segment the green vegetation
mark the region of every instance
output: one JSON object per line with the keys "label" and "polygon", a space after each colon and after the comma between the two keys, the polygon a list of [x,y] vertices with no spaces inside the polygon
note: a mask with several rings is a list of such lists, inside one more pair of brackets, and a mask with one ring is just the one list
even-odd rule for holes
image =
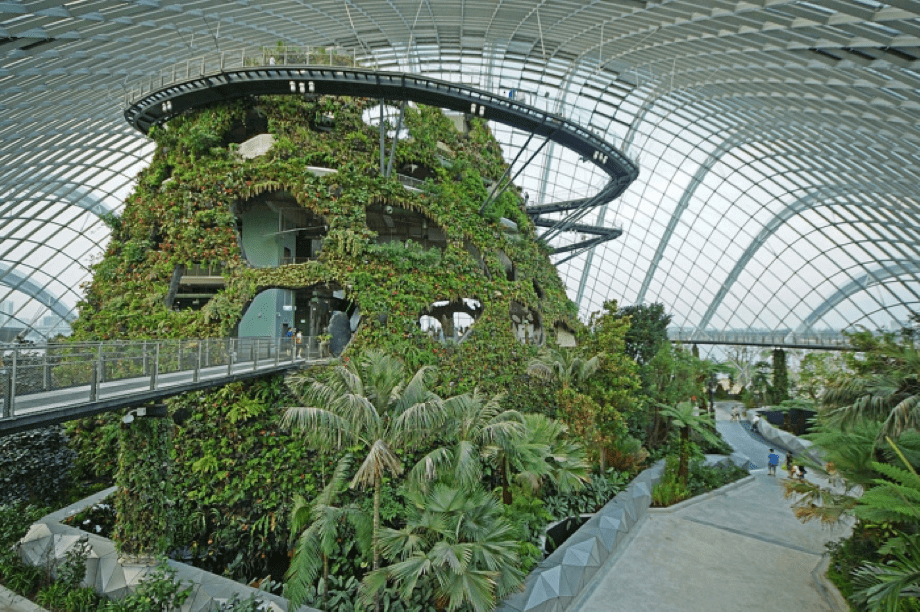
{"label": "green vegetation", "polygon": [[856,521],[851,538],[829,546],[832,562],[829,575],[858,610],[917,610],[920,591],[920,481],[916,473],[920,462],[920,414],[918,410],[920,359],[911,331],[906,329],[901,336],[890,333],[875,335],[864,332],[853,335],[850,339],[861,352],[843,356],[843,368],[831,370],[837,375],[827,376],[819,407],[817,431],[809,436],[824,453],[825,467],[833,489],[806,482],[787,484],[787,495],[793,496],[796,514],[801,520],[819,520],[832,525],[851,515]]}
{"label": "green vegetation", "polygon": [[[118,473],[116,540],[128,554],[164,554],[247,583],[280,584],[290,599],[331,610],[353,610],[358,600],[390,610],[484,610],[516,587],[542,556],[536,545],[547,522],[598,509],[654,457],[696,450],[700,437],[682,440],[665,413],[702,396],[710,365],[666,341],[667,316],[661,304],[624,308],[611,301],[583,325],[512,186],[480,213],[488,194],[507,168],[485,122],[467,116],[465,133],[437,109],[406,107],[405,122],[411,135],[396,145],[395,167],[420,167],[429,177],[418,191],[380,174],[376,128],[364,124],[361,114],[378,103],[365,99],[285,96],[256,98],[189,112],[152,131],[157,149],[120,216],[105,219],[113,233],[73,327],[76,340],[216,337],[234,335],[247,304],[264,288],[341,290],[362,318],[339,361],[282,377],[270,377],[170,399],[170,419],[137,418],[130,426],[111,414],[69,425],[78,478],[108,482]],[[239,211],[260,198],[279,198],[325,228],[321,250],[303,263],[256,268],[242,256]],[[167,296],[176,272],[197,266],[221,269],[225,283],[201,308],[170,308]],[[437,303],[461,303],[468,298],[482,309],[463,341],[440,341],[421,328],[420,319]],[[368,215],[390,206],[443,231],[444,242],[386,241],[368,227]],[[275,142],[266,154],[250,160],[236,155],[238,144],[266,130]],[[181,596],[182,587],[161,576],[162,597]],[[517,222],[517,234],[502,228],[501,217]],[[336,170],[319,177],[307,165]]]}

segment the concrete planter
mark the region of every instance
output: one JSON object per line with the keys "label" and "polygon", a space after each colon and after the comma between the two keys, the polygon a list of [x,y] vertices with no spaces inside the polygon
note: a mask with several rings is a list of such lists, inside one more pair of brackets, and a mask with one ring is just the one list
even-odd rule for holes
{"label": "concrete planter", "polygon": [[[112,541],[62,523],[67,518],[102,501],[116,490],[112,487],[44,517],[34,524],[18,544],[19,555],[24,562],[37,566],[55,565],[63,560],[68,551],[86,541],[90,550],[86,565],[87,571],[82,585],[94,588],[98,593],[111,599],[123,598],[133,591],[154,569],[149,561],[120,559]],[[218,604],[227,602],[236,594],[242,600],[248,600],[253,593],[261,603],[261,610],[275,612],[288,612],[288,601],[283,598],[179,562],[169,560],[168,564],[176,570],[176,580],[186,585],[192,583],[192,592],[180,610],[184,612],[205,612],[211,610]],[[297,612],[319,612],[303,605]]]}

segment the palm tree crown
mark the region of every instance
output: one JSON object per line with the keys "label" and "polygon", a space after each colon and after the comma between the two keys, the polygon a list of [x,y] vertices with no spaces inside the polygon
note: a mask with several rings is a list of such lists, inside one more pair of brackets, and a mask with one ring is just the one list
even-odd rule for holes
{"label": "palm tree crown", "polygon": [[374,529],[373,546],[374,570],[379,566],[378,536],[380,525],[379,509],[382,480],[385,474],[400,475],[404,467],[397,454],[398,450],[415,448],[430,436],[445,419],[442,400],[426,387],[434,369],[425,366],[408,378],[402,363],[397,359],[376,351],[369,351],[346,364],[339,363],[324,377],[319,378],[302,373],[291,375],[287,381],[291,390],[302,398],[307,406],[286,408],[281,424],[303,431],[308,440],[326,449],[339,449],[360,445],[367,453],[351,482],[351,487],[372,487],[374,491]]}

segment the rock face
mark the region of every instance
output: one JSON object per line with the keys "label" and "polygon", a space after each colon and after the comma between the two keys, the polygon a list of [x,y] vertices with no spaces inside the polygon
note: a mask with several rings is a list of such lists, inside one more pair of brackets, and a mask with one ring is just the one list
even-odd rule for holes
{"label": "rock face", "polygon": [[274,143],[274,137],[270,134],[260,134],[240,144],[238,151],[240,156],[245,160],[251,160],[266,154],[271,148]]}
{"label": "rock face", "polygon": [[[555,328],[578,329],[577,313],[545,251],[536,242],[534,228],[514,187],[479,212],[506,166],[486,123],[476,118],[447,118],[438,108],[407,108],[404,122],[411,136],[397,141],[393,168],[415,167],[428,178],[407,188],[395,171],[389,178],[380,169],[377,127],[365,124],[361,116],[377,101],[354,98],[280,96],[249,99],[190,112],[151,133],[158,146],[150,167],[143,172],[120,217],[112,220],[113,236],[74,326],[77,338],[120,338],[227,336],[283,336],[295,328],[305,335],[329,334],[332,353],[370,347],[391,351],[415,365],[437,363],[454,378],[454,389],[470,388],[479,382],[519,375],[540,344],[555,341]],[[220,276],[207,277],[208,287],[182,282],[170,297],[170,281],[176,267],[220,269]],[[433,305],[454,303],[474,299],[480,304],[473,316],[458,307],[444,320],[429,315]],[[394,143],[386,138],[387,156]]]}

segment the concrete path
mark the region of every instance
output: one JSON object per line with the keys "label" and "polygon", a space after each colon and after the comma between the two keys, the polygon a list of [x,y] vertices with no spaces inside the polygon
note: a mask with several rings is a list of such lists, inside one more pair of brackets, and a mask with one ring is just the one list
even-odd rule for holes
{"label": "concrete path", "polygon": [[[825,542],[847,536],[848,529],[829,530],[814,522],[802,524],[794,516],[783,490],[784,472],[773,478],[764,467],[752,471],[753,479],[718,493],[668,509],[651,510],[647,519],[633,528],[630,543],[600,569],[593,582],[568,610],[576,612],[696,612],[729,612],[756,610],[775,612],[834,612],[847,610],[846,604],[831,585],[823,579]],[[757,466],[766,466],[767,447],[752,438],[739,423],[729,422],[730,402],[717,405],[718,429],[737,450],[748,455]]]}

